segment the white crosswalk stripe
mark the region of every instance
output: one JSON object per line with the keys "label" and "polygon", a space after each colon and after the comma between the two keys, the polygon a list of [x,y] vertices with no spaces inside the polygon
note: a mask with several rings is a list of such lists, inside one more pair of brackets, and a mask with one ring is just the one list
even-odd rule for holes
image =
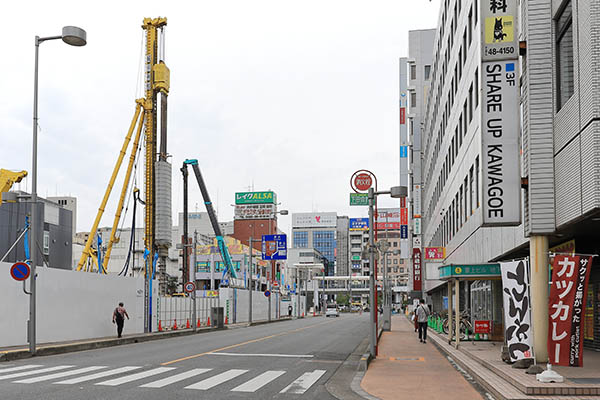
{"label": "white crosswalk stripe", "polygon": [[242,392],[254,392],[261,388],[285,373],[285,371],[267,371],[262,374],[236,387],[231,391]]}
{"label": "white crosswalk stripe", "polygon": [[206,390],[225,382],[235,378],[249,371],[247,370],[236,369],[232,369],[212,377],[191,385],[185,387],[185,389],[189,389]]}
{"label": "white crosswalk stripe", "polygon": [[61,372],[53,374],[47,375],[16,381],[14,383],[23,383],[28,384],[45,381],[61,378],[68,376],[77,375],[102,369],[108,368],[104,366],[92,366],[89,367],[73,370]]}
{"label": "white crosswalk stripe", "polygon": [[126,376],[102,382],[96,383],[96,385],[115,386],[141,379],[159,374],[175,369],[176,368],[170,367],[161,367],[149,370]]}
{"label": "white crosswalk stripe", "polygon": [[4,368],[0,370],[0,374],[3,374],[8,372],[12,372],[29,369],[41,367],[44,365],[24,365],[24,366],[5,368]]}
{"label": "white crosswalk stripe", "polygon": [[71,365],[65,365],[61,366],[58,366],[40,369],[39,369],[32,371],[28,371],[16,373],[5,375],[0,375],[0,380],[19,378],[25,376],[33,375],[38,374],[55,371],[61,370],[74,367]]}
{"label": "white crosswalk stripe", "polygon": [[305,392],[315,383],[320,379],[320,377],[327,372],[324,370],[315,370],[312,372],[308,372],[304,374],[281,391],[280,393],[302,394]]}
{"label": "white crosswalk stripe", "polygon": [[157,381],[151,382],[147,384],[142,385],[139,387],[156,388],[160,388],[189,378],[195,376],[202,374],[206,372],[211,371],[211,369],[206,369],[198,368],[171,376]]}
{"label": "white crosswalk stripe", "polygon": [[127,366],[112,370],[100,372],[95,374],[85,376],[62,381],[53,383],[56,384],[75,384],[103,378],[108,376],[115,375],[142,368],[138,366]]}

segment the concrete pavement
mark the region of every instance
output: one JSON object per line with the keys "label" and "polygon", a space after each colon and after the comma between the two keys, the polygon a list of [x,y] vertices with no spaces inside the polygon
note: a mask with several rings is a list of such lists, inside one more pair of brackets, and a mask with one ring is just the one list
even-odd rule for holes
{"label": "concrete pavement", "polygon": [[459,400],[482,399],[482,395],[455,369],[430,341],[425,344],[420,343],[418,337],[411,322],[404,315],[393,315],[392,320],[392,330],[382,334],[379,344],[379,353],[376,359],[372,360],[361,384],[362,389],[371,395],[383,400],[414,399],[432,399]]}

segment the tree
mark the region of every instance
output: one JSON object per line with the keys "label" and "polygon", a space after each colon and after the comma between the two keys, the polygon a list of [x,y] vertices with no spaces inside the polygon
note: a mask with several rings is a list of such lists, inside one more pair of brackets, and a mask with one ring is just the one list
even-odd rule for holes
{"label": "tree", "polygon": [[336,302],[341,305],[349,305],[349,296],[345,294],[338,294],[336,297]]}

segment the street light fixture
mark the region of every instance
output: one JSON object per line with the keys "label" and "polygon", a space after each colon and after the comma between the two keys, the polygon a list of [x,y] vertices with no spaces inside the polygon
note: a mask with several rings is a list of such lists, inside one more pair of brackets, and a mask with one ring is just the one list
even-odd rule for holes
{"label": "street light fixture", "polygon": [[65,26],[62,30],[62,35],[57,36],[43,37],[35,36],[34,89],[33,118],[33,141],[32,170],[31,217],[30,228],[31,232],[30,247],[31,266],[30,287],[30,317],[28,326],[29,348],[32,355],[36,355],[36,275],[37,253],[37,226],[38,222],[37,217],[37,139],[38,117],[38,69],[39,47],[40,43],[50,40],[62,39],[66,43],[73,46],[83,46],[87,44],[86,31],[80,28],[72,26]]}

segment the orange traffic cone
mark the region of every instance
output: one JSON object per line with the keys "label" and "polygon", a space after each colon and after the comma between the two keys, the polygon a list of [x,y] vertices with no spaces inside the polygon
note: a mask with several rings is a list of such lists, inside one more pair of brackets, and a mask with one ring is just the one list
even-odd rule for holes
{"label": "orange traffic cone", "polygon": [[189,319],[187,319],[186,324],[186,329],[190,329],[191,326],[190,325]]}
{"label": "orange traffic cone", "polygon": [[210,319],[210,317],[207,317],[207,326],[211,326]]}
{"label": "orange traffic cone", "polygon": [[201,326],[200,318],[198,318],[197,323],[197,327],[200,328]]}
{"label": "orange traffic cone", "polygon": [[176,321],[176,318],[174,321],[174,324],[172,328],[173,330],[177,330],[178,329]]}
{"label": "orange traffic cone", "polygon": [[162,332],[162,327],[160,319],[158,322],[158,331],[161,332]]}

